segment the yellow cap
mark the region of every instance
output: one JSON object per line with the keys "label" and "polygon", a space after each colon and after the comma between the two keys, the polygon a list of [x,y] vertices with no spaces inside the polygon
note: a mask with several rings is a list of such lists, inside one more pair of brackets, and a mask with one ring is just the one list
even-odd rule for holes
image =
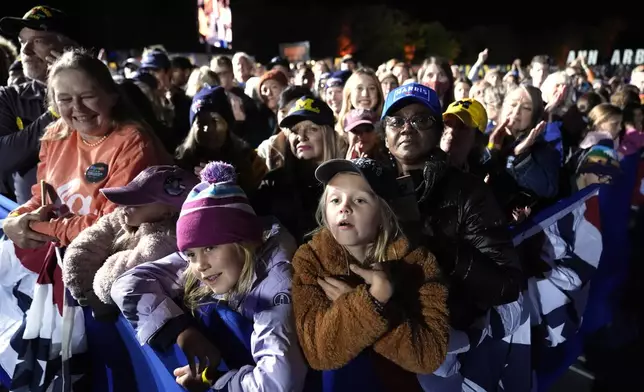
{"label": "yellow cap", "polygon": [[488,120],[486,110],[480,102],[471,98],[464,98],[449,105],[445,112],[443,114],[443,119],[448,114],[452,114],[458,118],[467,126],[471,128],[477,129],[482,132],[485,132]]}

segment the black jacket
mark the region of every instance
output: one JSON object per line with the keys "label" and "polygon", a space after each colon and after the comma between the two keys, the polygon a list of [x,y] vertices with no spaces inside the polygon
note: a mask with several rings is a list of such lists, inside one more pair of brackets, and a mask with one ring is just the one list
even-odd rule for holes
{"label": "black jacket", "polygon": [[490,189],[478,178],[447,165],[444,160],[429,160],[423,169],[411,173],[416,188],[421,220],[421,238],[435,255],[450,284],[449,304],[451,325],[457,329],[467,329],[479,317],[492,307],[516,301],[525,286],[525,280],[520,267],[518,257],[512,242],[508,224]]}
{"label": "black jacket", "polygon": [[258,216],[275,216],[294,237],[299,244],[305,243],[308,239],[310,233],[318,227],[315,216],[319,201],[325,188],[315,179],[314,173],[315,167],[306,161],[298,160],[287,150],[284,166],[269,172],[265,177],[257,192],[251,199],[251,204]]}
{"label": "black jacket", "polygon": [[246,117],[245,121],[241,122],[237,122],[234,131],[237,135],[247,142],[251,147],[256,148],[265,140],[269,138],[273,134],[274,128],[272,128],[269,120],[271,112],[265,112],[261,111],[257,104],[252,98],[245,94],[243,90],[239,87],[235,87],[229,92],[241,98],[244,112]]}
{"label": "black jacket", "polygon": [[36,168],[39,158],[40,140],[44,133],[46,128],[54,119],[50,112],[46,110],[46,86],[40,82],[32,80],[26,83],[15,86],[0,87],[0,193],[14,194],[20,205],[31,198],[31,187],[36,181]]}

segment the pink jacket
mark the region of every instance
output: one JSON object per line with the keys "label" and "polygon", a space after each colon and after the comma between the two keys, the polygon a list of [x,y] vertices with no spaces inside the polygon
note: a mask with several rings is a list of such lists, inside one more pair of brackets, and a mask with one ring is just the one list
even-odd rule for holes
{"label": "pink jacket", "polygon": [[624,137],[622,138],[622,142],[620,146],[619,151],[623,156],[627,156],[639,152],[640,149],[644,147],[644,132],[641,132],[636,129],[632,127],[627,127]]}
{"label": "pink jacket", "polygon": [[113,212],[100,218],[95,224],[81,232],[66,249],[63,265],[63,281],[75,299],[81,299],[85,297],[86,293],[93,290],[99,299],[108,305],[113,303],[110,293],[112,283],[125,272],[145,262],[157,260],[177,251],[175,227],[177,219],[170,219],[162,222],[142,224],[138,229],[123,240],[118,240],[124,237],[126,230],[133,230],[125,225],[124,209],[120,207]]}

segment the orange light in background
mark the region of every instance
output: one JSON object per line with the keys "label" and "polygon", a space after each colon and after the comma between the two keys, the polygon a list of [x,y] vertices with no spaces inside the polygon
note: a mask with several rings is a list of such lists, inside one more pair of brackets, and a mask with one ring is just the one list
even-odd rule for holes
{"label": "orange light in background", "polygon": [[409,63],[411,63],[413,60],[415,56],[416,45],[405,45],[404,48],[404,52],[405,60]]}
{"label": "orange light in background", "polygon": [[350,29],[347,25],[343,25],[342,30],[340,35],[337,39],[338,45],[338,55],[341,57],[355,52],[355,48],[351,41],[350,34]]}

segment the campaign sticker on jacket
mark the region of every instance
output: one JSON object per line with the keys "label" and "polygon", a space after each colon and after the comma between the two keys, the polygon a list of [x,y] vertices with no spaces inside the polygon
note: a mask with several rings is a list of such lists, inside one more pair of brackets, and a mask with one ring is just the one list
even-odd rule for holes
{"label": "campaign sticker on jacket", "polygon": [[96,183],[100,182],[106,178],[108,173],[108,165],[104,163],[97,163],[91,165],[86,169],[85,174],[85,179],[90,183]]}

